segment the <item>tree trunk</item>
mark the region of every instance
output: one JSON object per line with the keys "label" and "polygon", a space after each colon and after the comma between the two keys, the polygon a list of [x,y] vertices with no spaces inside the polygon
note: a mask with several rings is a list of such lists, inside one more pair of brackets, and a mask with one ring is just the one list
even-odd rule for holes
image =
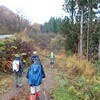
{"label": "tree trunk", "polygon": [[89,47],[89,23],[88,21],[88,25],[87,34],[87,54],[86,55],[88,61],[88,57]]}
{"label": "tree trunk", "polygon": [[80,40],[78,36],[78,56],[80,56]]}
{"label": "tree trunk", "polygon": [[74,11],[73,0],[72,1],[71,9],[72,13],[71,15],[72,23],[73,25],[74,21]]}
{"label": "tree trunk", "polygon": [[80,27],[80,59],[84,58],[83,57],[83,7],[81,5],[81,14]]}
{"label": "tree trunk", "polygon": [[87,32],[87,54],[86,55],[88,61],[89,57],[88,59],[89,51],[89,38],[90,26],[90,8],[89,6],[88,13],[88,24],[87,22],[88,27]]}
{"label": "tree trunk", "polygon": [[100,35],[99,37],[99,43],[98,50],[99,48],[98,53],[98,60],[100,60]]}

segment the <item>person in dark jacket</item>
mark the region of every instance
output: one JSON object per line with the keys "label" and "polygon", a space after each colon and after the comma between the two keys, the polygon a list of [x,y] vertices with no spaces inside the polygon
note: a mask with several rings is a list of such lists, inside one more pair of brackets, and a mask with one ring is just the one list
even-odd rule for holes
{"label": "person in dark jacket", "polygon": [[38,55],[36,51],[34,51],[31,59],[33,62],[35,58],[35,61],[36,59],[38,63],[41,63]]}
{"label": "person in dark jacket", "polygon": [[[40,86],[42,84],[42,78],[45,78],[45,73],[44,73],[44,70],[42,64],[39,62],[38,61],[37,58],[36,59],[32,59],[32,63],[31,66],[29,68],[27,73],[27,76],[26,77],[27,77],[30,87],[30,92],[31,92],[31,95],[30,95],[30,100],[36,100],[36,98],[39,100],[40,97]],[[30,75],[30,69],[32,71],[32,73],[34,72],[32,70],[35,70],[38,69],[36,72],[38,74],[37,76],[38,76],[38,79],[35,80],[38,80],[38,81],[36,81],[37,83],[36,85],[34,81],[35,79],[30,83],[30,80],[32,76]],[[40,71],[40,74],[39,75],[37,71]],[[36,76],[33,75],[33,77],[35,77],[36,78]]]}
{"label": "person in dark jacket", "polygon": [[23,68],[23,64],[20,58],[20,55],[17,54],[16,53],[15,58],[13,62],[13,67],[12,65],[13,69],[15,80],[16,87],[21,87],[22,85],[21,80],[22,82],[22,78]]}

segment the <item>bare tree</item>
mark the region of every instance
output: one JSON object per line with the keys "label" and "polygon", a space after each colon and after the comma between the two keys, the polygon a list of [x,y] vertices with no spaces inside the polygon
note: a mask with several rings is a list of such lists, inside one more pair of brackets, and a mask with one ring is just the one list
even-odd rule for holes
{"label": "bare tree", "polygon": [[22,31],[25,27],[29,26],[29,22],[27,19],[26,20],[22,10],[16,10],[17,14],[16,15],[17,26],[17,30],[20,31]]}

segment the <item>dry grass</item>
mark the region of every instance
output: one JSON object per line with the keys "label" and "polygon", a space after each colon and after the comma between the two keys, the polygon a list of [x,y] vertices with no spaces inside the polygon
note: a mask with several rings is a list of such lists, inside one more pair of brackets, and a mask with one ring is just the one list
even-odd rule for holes
{"label": "dry grass", "polygon": [[0,82],[0,94],[4,93],[8,91],[12,88],[13,78],[12,76],[7,76],[9,77],[3,78]]}
{"label": "dry grass", "polygon": [[90,77],[94,75],[95,75],[95,69],[93,68],[93,64],[92,63],[87,61],[86,59],[80,60],[78,56],[76,55],[71,56],[67,57],[63,54],[65,53],[61,53],[61,54],[56,55],[56,60],[55,58],[56,62],[56,66],[61,69],[63,68],[66,72],[68,75],[73,77],[74,76],[81,75],[85,76]]}
{"label": "dry grass", "polygon": [[[75,69],[77,73],[78,74],[87,76],[91,76],[95,74],[95,69],[93,68],[93,64],[87,61],[86,59],[80,60],[77,55],[73,55],[72,57],[68,57],[67,60],[67,66],[65,67],[69,68],[69,73],[73,73],[75,72]],[[73,71],[74,71],[74,72],[73,72]]]}

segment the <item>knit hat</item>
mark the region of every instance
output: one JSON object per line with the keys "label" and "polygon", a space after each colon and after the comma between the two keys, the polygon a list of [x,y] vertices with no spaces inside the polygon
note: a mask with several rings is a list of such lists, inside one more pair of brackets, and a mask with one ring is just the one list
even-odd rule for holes
{"label": "knit hat", "polygon": [[15,57],[20,57],[20,55],[18,54],[16,54]]}
{"label": "knit hat", "polygon": [[34,50],[33,54],[37,54],[36,50],[35,52]]}

